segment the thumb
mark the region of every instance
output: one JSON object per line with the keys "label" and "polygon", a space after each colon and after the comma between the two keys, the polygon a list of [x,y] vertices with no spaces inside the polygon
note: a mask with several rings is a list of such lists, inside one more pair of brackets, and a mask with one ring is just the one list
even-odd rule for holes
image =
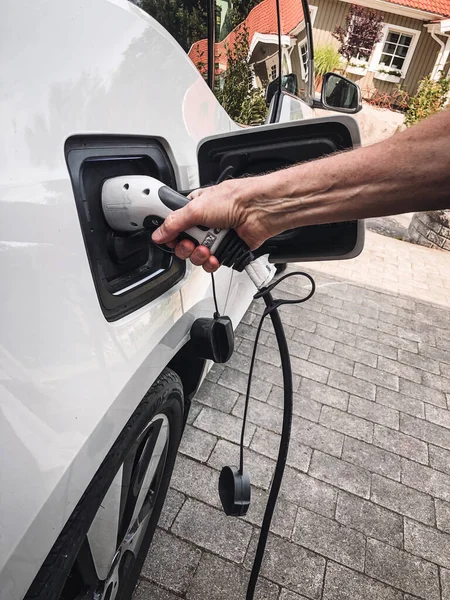
{"label": "thumb", "polygon": [[169,242],[177,238],[180,233],[196,225],[194,215],[192,209],[191,211],[188,204],[187,206],[171,213],[165,220],[160,227],[153,232],[152,238],[155,243],[161,244]]}

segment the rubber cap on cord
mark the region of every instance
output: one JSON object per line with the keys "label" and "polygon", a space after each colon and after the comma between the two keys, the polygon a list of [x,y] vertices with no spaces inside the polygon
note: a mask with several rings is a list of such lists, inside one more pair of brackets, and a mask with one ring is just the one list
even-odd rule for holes
{"label": "rubber cap on cord", "polygon": [[251,495],[250,477],[247,471],[243,470],[242,474],[237,467],[224,466],[222,469],[219,479],[219,494],[224,512],[228,516],[234,516],[238,517],[246,514],[250,505]]}

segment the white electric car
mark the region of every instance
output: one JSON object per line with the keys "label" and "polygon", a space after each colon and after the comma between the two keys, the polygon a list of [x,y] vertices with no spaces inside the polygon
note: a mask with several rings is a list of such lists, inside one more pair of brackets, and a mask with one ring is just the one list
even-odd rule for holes
{"label": "white electric car", "polygon": [[[2,93],[0,103],[0,267],[2,286],[0,305],[0,600],[109,600],[130,598],[161,510],[191,400],[210,364],[194,355],[189,342],[190,327],[197,317],[212,316],[211,277],[150,243],[148,231],[122,234],[110,230],[102,213],[100,198],[103,181],[119,175],[147,174],[182,192],[214,182],[227,173],[233,176],[257,173],[358,145],[358,127],[348,115],[296,122],[302,103],[279,85],[272,97],[267,125],[243,129],[228,116],[184,50],[157,21],[127,0],[45,1],[4,2],[0,28]],[[268,242],[264,250],[273,262],[353,256],[361,247],[361,226],[355,222],[291,231]],[[255,291],[246,275],[223,267],[216,277],[220,309],[238,325]],[[330,75],[325,80],[322,102],[343,112],[356,112],[360,103],[354,84]],[[303,104],[312,106],[312,46],[304,64],[311,74],[304,88]],[[310,37],[309,11],[304,3],[303,31]],[[205,44],[215,43],[210,27]],[[344,85],[339,102],[335,91]],[[209,17],[214,7],[208,0]]]}

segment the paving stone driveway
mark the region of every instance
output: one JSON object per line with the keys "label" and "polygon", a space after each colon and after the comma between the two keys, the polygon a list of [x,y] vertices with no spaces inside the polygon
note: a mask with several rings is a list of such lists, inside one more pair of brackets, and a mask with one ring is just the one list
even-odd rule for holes
{"label": "paving stone driveway", "polygon": [[[318,291],[306,305],[283,308],[283,320],[288,334],[294,374],[294,418],[291,447],[284,483],[269,541],[257,598],[271,600],[380,600],[450,600],[450,255],[368,233],[365,253],[355,261],[303,265],[317,279]],[[194,401],[172,481],[172,486],[154,543],[143,570],[135,600],[238,600],[243,599],[277,452],[282,414],[281,374],[274,336],[268,324],[262,336],[255,373],[246,442],[246,460],[253,482],[253,503],[246,519],[229,519],[220,511],[217,492],[218,471],[223,465],[237,463],[243,401],[250,351],[262,305],[254,303],[237,329],[237,350],[228,365],[213,368]],[[284,293],[302,294],[301,282],[291,279],[284,284]]]}

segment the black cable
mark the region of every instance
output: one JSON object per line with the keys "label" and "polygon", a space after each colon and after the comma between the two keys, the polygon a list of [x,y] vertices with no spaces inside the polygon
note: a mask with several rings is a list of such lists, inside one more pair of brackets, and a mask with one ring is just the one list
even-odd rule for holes
{"label": "black cable", "polygon": [[214,319],[218,319],[220,316],[220,314],[218,306],[218,302],[216,292],[214,273],[211,273],[212,287],[212,291],[215,308]]}
{"label": "black cable", "polygon": [[[249,374],[241,434],[240,455],[240,472],[243,472],[243,451],[245,430],[251,387],[251,382],[259,337],[265,317],[270,315],[274,329],[280,354],[283,377],[284,407],[282,428],[279,448],[276,465],[262,524],[260,534],[247,590],[246,600],[253,600],[256,586],[260,571],[272,519],[281,485],[288,453],[293,409],[293,392],[292,375],[289,351],[285,334],[278,308],[284,304],[300,304],[311,298],[315,291],[315,282],[309,274],[302,272],[293,272],[285,275],[269,286],[259,291],[253,298],[263,298],[266,308],[260,320],[255,339]],[[270,292],[282,281],[295,275],[305,276],[311,282],[311,290],[308,295],[303,298],[294,300],[274,300]]]}
{"label": "black cable", "polygon": [[258,343],[260,334],[264,320],[267,315],[264,313],[260,320],[254,342],[252,355],[248,378],[245,403],[244,408],[243,421],[243,425],[241,430],[240,447],[240,455],[239,470],[242,476],[243,471],[244,457],[244,444],[245,428],[247,417],[249,401],[251,389],[251,384],[257,348]]}

